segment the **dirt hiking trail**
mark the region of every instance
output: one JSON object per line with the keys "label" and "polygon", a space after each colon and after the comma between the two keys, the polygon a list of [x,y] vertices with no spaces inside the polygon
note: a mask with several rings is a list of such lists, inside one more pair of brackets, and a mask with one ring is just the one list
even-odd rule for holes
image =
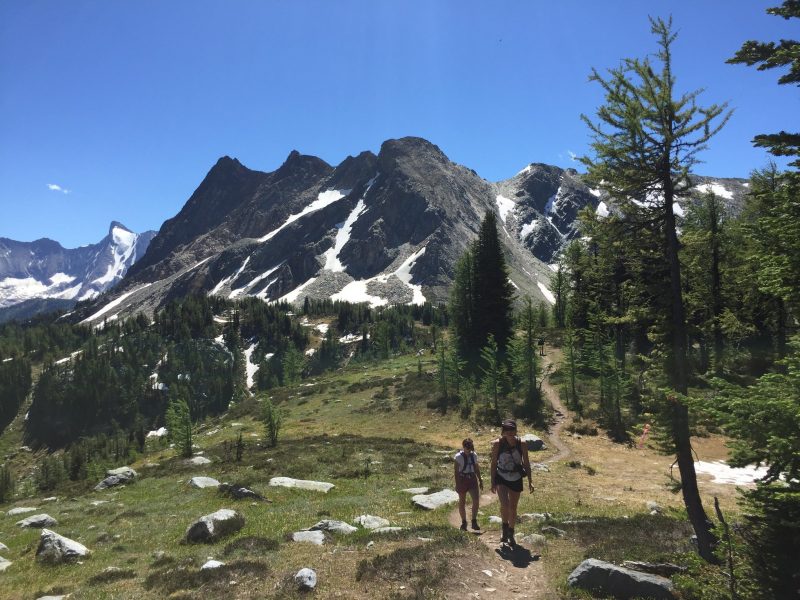
{"label": "dirt hiking trail", "polygon": [[[513,551],[500,544],[501,531],[498,525],[490,524],[480,532],[479,540],[492,550],[491,558],[487,559],[482,556],[477,556],[455,563],[452,572],[456,580],[447,591],[445,598],[480,598],[495,597],[546,600],[556,599],[560,596],[548,584],[541,561],[547,559],[519,544]],[[539,464],[548,464],[564,460],[571,454],[571,450],[561,438],[560,433],[567,421],[568,414],[556,391],[549,382],[549,376],[545,374],[541,388],[543,393],[552,406],[554,411],[547,440],[550,447],[556,449],[557,453]],[[479,497],[481,510],[497,502],[497,495],[486,492]],[[457,507],[449,515],[449,523],[457,529],[462,523]],[[543,372],[549,374],[552,364],[552,350],[543,360]],[[468,518],[471,510],[468,502],[466,509]],[[531,462],[537,462],[532,455]],[[498,507],[494,512],[500,512]],[[487,490],[489,481],[487,477]]]}

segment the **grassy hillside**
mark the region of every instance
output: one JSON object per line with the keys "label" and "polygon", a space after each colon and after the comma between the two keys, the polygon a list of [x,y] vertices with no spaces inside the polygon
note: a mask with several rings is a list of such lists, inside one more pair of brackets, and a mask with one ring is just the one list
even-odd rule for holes
{"label": "grassy hillside", "polygon": [[[670,460],[648,448],[634,450],[610,442],[604,437],[563,435],[572,455],[535,474],[536,493],[522,496],[519,513],[551,513],[548,522],[528,521],[518,525],[518,538],[550,524],[566,532],[565,537],[549,536],[546,546],[531,549],[542,556],[522,568],[502,559],[474,536],[460,533],[447,523],[452,507],[429,512],[414,508],[404,488],[424,486],[434,491],[452,486],[452,456],[464,436],[472,436],[487,471],[488,447],[497,430],[427,406],[436,394],[433,356],[424,356],[421,375],[415,354],[378,362],[356,363],[292,387],[272,390],[271,400],[286,410],[285,426],[275,449],[266,445],[258,397],[245,400],[225,415],[204,422],[196,428],[195,450],[213,461],[208,466],[189,466],[161,441],[148,439],[147,451],[132,464],[141,476],[134,485],[97,492],[75,487],[56,491],[57,500],[46,501],[24,482],[37,458],[25,451],[12,451],[20,442],[18,422],[3,434],[0,444],[22,482],[14,501],[1,506],[3,511],[27,505],[58,519],[52,530],[85,544],[93,555],[81,564],[49,568],[34,561],[40,530],[21,530],[14,523],[28,515],[0,516],[0,540],[10,548],[1,555],[14,562],[0,577],[4,598],[32,599],[44,594],[69,593],[71,598],[234,598],[295,597],[292,576],[303,566],[314,568],[320,577],[316,598],[444,598],[496,589],[499,584],[516,586],[521,597],[542,598],[569,597],[565,577],[583,558],[661,560],[690,551],[690,530],[678,497],[667,488]],[[351,522],[361,514],[381,515],[403,531],[380,534],[361,529],[351,536],[330,535],[323,546],[291,542],[290,535],[327,517]],[[223,507],[234,508],[246,517],[244,530],[212,546],[182,544],[185,529],[197,518]],[[267,497],[268,502],[235,501],[212,489],[192,489],[187,481],[198,474],[243,484]],[[269,478],[279,475],[332,482],[335,486],[328,494],[268,487]],[[733,488],[704,482],[704,498],[721,495],[724,510],[735,511]],[[725,456],[719,438],[698,439],[698,452],[705,461]],[[487,520],[498,513],[497,503],[483,507],[480,522],[490,533],[499,527]],[[199,571],[210,556],[227,564],[220,569]],[[241,432],[245,445],[241,462],[235,461],[235,442]],[[656,500],[663,508],[662,514],[650,515],[647,502]],[[547,450],[532,455],[533,461],[545,461],[555,451]]]}

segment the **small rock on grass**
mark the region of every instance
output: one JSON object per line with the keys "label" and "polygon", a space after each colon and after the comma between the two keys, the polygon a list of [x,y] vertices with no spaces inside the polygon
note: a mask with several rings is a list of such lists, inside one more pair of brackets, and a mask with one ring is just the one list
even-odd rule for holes
{"label": "small rock on grass", "polygon": [[225,565],[225,563],[217,560],[209,560],[201,566],[200,570],[207,570],[216,569],[221,567]]}
{"label": "small rock on grass", "polygon": [[432,494],[421,494],[412,496],[411,501],[417,506],[427,510],[431,510],[457,502],[458,502],[459,498],[458,494],[454,491],[449,489],[445,489]]}
{"label": "small rock on grass", "polygon": [[9,510],[6,513],[7,516],[14,516],[19,514],[23,514],[36,511],[38,509],[34,507],[18,507]]}
{"label": "small rock on grass", "polygon": [[12,562],[2,557],[0,557],[0,572],[2,572],[6,570],[12,563]]}
{"label": "small rock on grass", "polygon": [[369,515],[361,515],[353,520],[364,528],[374,530],[383,527],[387,527],[391,524],[388,520],[377,516]]}
{"label": "small rock on grass", "polygon": [[304,531],[294,532],[292,535],[292,541],[296,542],[309,543],[316,545],[323,545],[325,541],[325,537],[324,532],[318,530],[314,531]]}
{"label": "small rock on grass", "polygon": [[301,568],[294,577],[294,579],[299,589],[303,591],[309,591],[315,589],[317,582],[317,574],[313,569],[307,568]]}
{"label": "small rock on grass", "polygon": [[45,513],[37,514],[17,522],[16,525],[23,528],[42,528],[57,525],[57,520]]}
{"label": "small rock on grass", "polygon": [[541,533],[546,533],[554,535],[557,537],[562,538],[566,536],[566,531],[555,527],[550,526],[546,526],[541,529]]}
{"label": "small rock on grass", "polygon": [[335,520],[324,520],[317,523],[309,529],[312,531],[327,531],[347,535],[357,532],[357,528],[343,521]]}
{"label": "small rock on grass", "polygon": [[221,509],[213,513],[202,517],[190,526],[187,530],[185,536],[186,541],[192,543],[212,543],[223,537],[237,532],[243,528],[245,521],[243,516],[239,513],[231,509]]}
{"label": "small rock on grass", "polygon": [[59,564],[67,562],[75,562],[90,555],[89,550],[83,545],[78,542],[65,537],[47,529],[42,529],[39,545],[36,554],[36,559],[41,562],[52,564]]}

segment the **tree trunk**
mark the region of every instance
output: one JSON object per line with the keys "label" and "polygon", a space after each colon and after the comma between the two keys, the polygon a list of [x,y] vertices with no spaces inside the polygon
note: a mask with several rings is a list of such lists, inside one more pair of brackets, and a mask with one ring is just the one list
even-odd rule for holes
{"label": "tree trunk", "polygon": [[[686,395],[688,390],[687,330],[685,312],[682,295],[679,250],[673,207],[674,196],[671,181],[667,180],[664,190],[665,211],[666,257],[670,270],[670,290],[672,306],[671,324],[672,354],[667,374],[674,389],[681,395]],[[705,560],[712,563],[718,563],[713,551],[717,541],[712,531],[712,525],[704,511],[698,487],[690,436],[688,408],[677,398],[673,398],[673,413],[672,436],[681,478],[681,488],[688,516],[697,537],[699,554]]]}

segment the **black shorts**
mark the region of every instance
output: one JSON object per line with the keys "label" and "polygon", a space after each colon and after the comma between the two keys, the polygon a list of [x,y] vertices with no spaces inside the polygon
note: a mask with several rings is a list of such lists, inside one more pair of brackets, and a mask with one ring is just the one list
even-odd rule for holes
{"label": "black shorts", "polygon": [[497,474],[495,482],[497,486],[501,485],[505,486],[510,490],[516,492],[523,492],[523,483],[522,478],[514,481],[510,481],[506,479],[498,473]]}

